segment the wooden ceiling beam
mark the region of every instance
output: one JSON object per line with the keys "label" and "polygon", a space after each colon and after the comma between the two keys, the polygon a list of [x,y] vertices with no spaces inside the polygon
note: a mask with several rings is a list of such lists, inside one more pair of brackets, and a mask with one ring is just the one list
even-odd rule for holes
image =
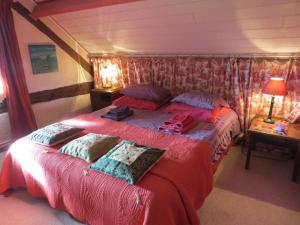
{"label": "wooden ceiling beam", "polygon": [[108,6],[133,2],[139,1],[143,1],[141,0],[47,0],[49,1],[39,2],[34,8],[32,13],[32,17],[37,18],[48,16],[52,16],[52,15],[65,13],[77,11]]}

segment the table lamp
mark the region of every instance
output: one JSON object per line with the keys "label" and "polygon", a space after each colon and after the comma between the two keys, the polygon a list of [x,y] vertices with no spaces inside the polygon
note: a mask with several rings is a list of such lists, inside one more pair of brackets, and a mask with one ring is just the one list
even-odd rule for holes
{"label": "table lamp", "polygon": [[118,71],[118,66],[114,64],[109,63],[106,67],[101,69],[100,73],[102,81],[102,84],[103,88],[114,88],[114,87],[117,83],[117,76],[119,72]]}
{"label": "table lamp", "polygon": [[272,113],[274,102],[275,96],[283,96],[287,95],[287,89],[283,78],[275,77],[271,77],[267,84],[265,86],[262,91],[265,95],[266,94],[272,95],[270,107],[269,111],[268,116],[264,121],[264,122],[273,124],[274,122],[272,119]]}

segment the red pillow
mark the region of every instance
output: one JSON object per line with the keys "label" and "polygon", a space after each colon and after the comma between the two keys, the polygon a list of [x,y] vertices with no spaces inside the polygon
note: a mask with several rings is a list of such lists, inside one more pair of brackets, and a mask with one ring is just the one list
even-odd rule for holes
{"label": "red pillow", "polygon": [[138,99],[128,96],[123,96],[113,101],[113,105],[120,106],[126,106],[138,109],[141,109],[154,111],[159,108],[159,107],[165,103],[165,101],[159,102],[152,101],[148,100]]}
{"label": "red pillow", "polygon": [[164,110],[165,113],[170,113],[174,114],[187,113],[192,116],[196,118],[198,118],[204,121],[214,123],[216,122],[218,117],[219,117],[224,113],[228,112],[231,109],[224,107],[216,107],[216,108],[212,110],[210,109],[206,109],[193,106],[182,103],[178,103],[176,102],[171,104],[166,108]]}
{"label": "red pillow", "polygon": [[219,117],[226,113],[230,111],[230,108],[226,107],[216,107],[216,108],[212,110],[212,114],[211,121],[213,123],[215,123]]}

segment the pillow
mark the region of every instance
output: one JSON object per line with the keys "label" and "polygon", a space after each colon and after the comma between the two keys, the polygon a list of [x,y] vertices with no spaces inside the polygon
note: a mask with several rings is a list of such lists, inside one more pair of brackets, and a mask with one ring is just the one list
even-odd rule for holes
{"label": "pillow", "polygon": [[123,96],[113,101],[113,105],[120,106],[127,106],[132,108],[148,110],[154,111],[164,104],[166,103],[166,101],[158,102],[147,100],[138,99],[131,97],[127,96]]}
{"label": "pillow", "polygon": [[194,117],[194,118],[198,118],[204,121],[209,122],[213,122],[211,121],[212,117],[212,110],[200,108],[185,104],[181,103],[174,102],[164,109],[163,112],[167,113],[178,114],[186,113]]}
{"label": "pillow", "polygon": [[88,162],[92,162],[108,152],[108,151],[118,143],[119,137],[112,136],[100,134],[90,133],[89,133],[85,135],[74,140],[73,140],[62,147],[60,148],[60,152],[66,154],[76,157],[80,158]]}
{"label": "pillow", "polygon": [[219,106],[222,106],[229,107],[228,103],[223,99],[220,97],[214,95],[210,95],[202,92],[191,92],[187,93],[184,93],[176,97],[171,101],[176,102],[178,102],[197,107],[209,109],[213,109]]}
{"label": "pillow", "polygon": [[231,109],[227,107],[216,107],[212,112],[211,122],[214,123],[216,123],[219,118],[230,111],[231,111]]}
{"label": "pillow", "polygon": [[85,129],[74,127],[60,123],[55,123],[42,128],[41,128],[33,132],[27,136],[29,140],[36,142],[43,145],[52,146],[62,142],[80,133],[80,132]]}
{"label": "pillow", "polygon": [[159,160],[165,151],[160,149],[143,146],[127,140],[124,140],[116,146],[90,166],[91,168],[123,180],[131,184],[134,184],[145,175],[148,170]]}
{"label": "pillow", "polygon": [[164,109],[163,112],[167,113],[178,114],[186,113],[194,117],[207,122],[213,123],[217,122],[217,119],[225,113],[229,112],[231,108],[223,107],[217,107],[212,110],[196,107],[189,105],[181,103],[174,102]]}
{"label": "pillow", "polygon": [[154,86],[145,84],[140,84],[138,85],[133,85],[125,88],[121,90],[121,94],[132,97],[138,99],[142,99],[154,101],[162,101],[166,99],[170,98],[171,94],[170,91],[158,86]]}

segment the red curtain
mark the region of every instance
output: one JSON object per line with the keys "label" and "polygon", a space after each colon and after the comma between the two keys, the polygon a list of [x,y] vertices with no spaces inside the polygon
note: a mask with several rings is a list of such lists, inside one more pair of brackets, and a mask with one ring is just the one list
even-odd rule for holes
{"label": "red curtain", "polygon": [[287,117],[294,108],[300,108],[300,58],[287,58],[283,59],[273,58],[251,58],[219,57],[199,57],[195,56],[187,57],[124,57],[123,56],[110,58],[102,57],[92,59],[95,70],[95,78],[99,77],[99,68],[109,61],[113,63],[117,63],[121,69],[120,82],[125,86],[137,83],[149,83],[162,86],[170,90],[175,95],[192,90],[201,90],[224,97],[239,116],[241,124],[243,130],[246,131],[252,118],[259,114],[267,114],[270,104],[270,98],[262,94],[262,89],[271,76],[282,76],[287,83],[288,91],[288,95],[283,98],[276,98],[273,113],[274,116]]}
{"label": "red curtain", "polygon": [[15,139],[25,135],[37,128],[36,123],[32,109],[24,74],[23,67],[14,25],[12,12],[11,10],[12,0],[1,0],[0,3],[0,73],[2,76],[6,97],[13,139]]}

